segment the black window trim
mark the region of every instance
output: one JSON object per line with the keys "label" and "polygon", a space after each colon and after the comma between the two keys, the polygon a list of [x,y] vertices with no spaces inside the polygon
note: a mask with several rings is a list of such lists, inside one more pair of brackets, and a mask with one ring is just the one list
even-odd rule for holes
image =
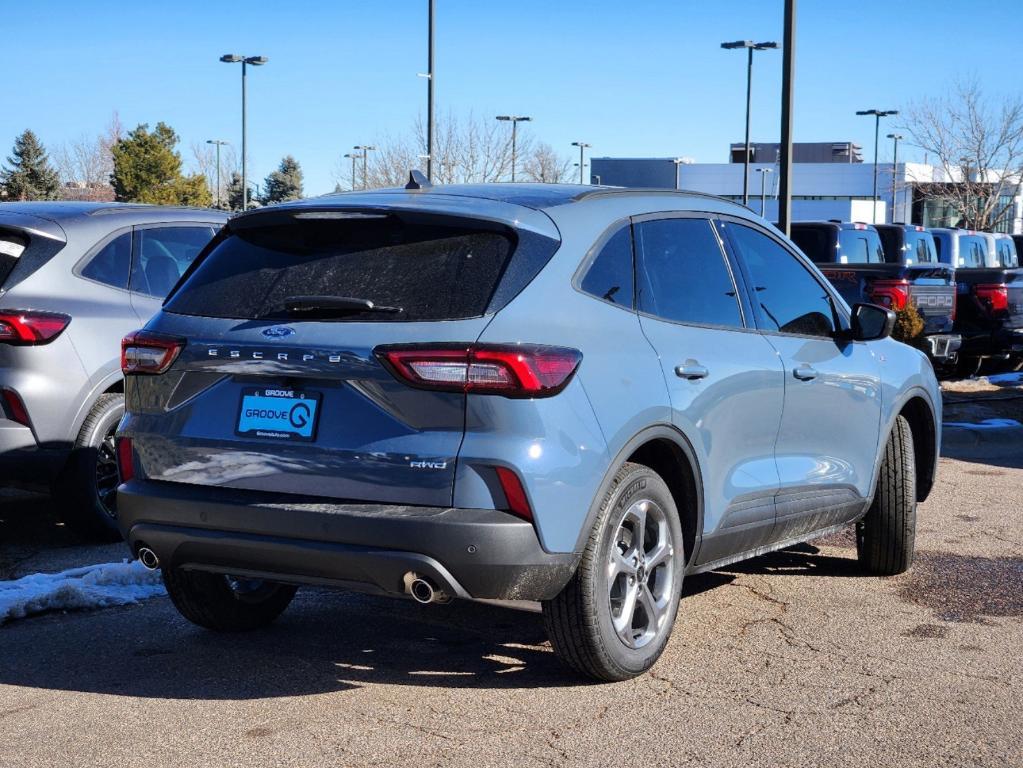
{"label": "black window trim", "polygon": [[706,211],[667,211],[632,215],[634,264],[634,290],[638,299],[638,251],[635,240],[635,225],[650,221],[656,221],[672,219],[699,219],[707,221],[714,236],[734,290],[741,326],[699,323],[674,320],[640,310],[638,300],[634,300],[635,310],[639,316],[679,326],[738,332],[756,332],[757,328],[750,323],[750,317],[746,312],[746,302],[741,298],[743,294],[733,268],[733,264],[722,237],[715,224],[720,217],[719,213]]}
{"label": "black window trim", "polygon": [[[129,293],[150,299],[160,300],[162,305],[176,290],[177,286],[181,284],[185,275],[204,252],[211,241],[223,226],[212,221],[192,220],[175,220],[164,222],[148,222],[134,225],[129,228],[132,232],[128,287]],[[136,247],[139,231],[161,228],[197,228],[205,226],[210,229],[210,240],[199,252],[186,269],[170,292],[162,299],[158,296],[139,290],[133,290],[131,279],[135,271]]]}
{"label": "black window trim", "polygon": [[[571,282],[572,289],[586,297],[614,307],[632,314],[637,314],[636,289],[636,254],[635,235],[632,218],[626,216],[616,220],[606,228],[602,232],[587,251],[574,273]],[[631,307],[608,300],[582,289],[582,283],[596,259],[610,240],[626,227],[629,229],[629,236],[632,254],[633,290],[632,303]]]}
{"label": "black window trim", "polygon": [[[134,245],[133,226],[127,225],[110,232],[88,249],[84,255],[77,260],[72,268],[72,274],[81,279],[108,289],[130,293],[130,278],[134,255]],[[110,284],[84,275],[83,270],[97,254],[114,240],[125,234],[129,234],[129,264],[125,287],[121,288]]]}
{"label": "black window trim", "polygon": [[[757,222],[740,217],[723,214],[719,216],[726,234],[725,240],[739,268],[747,301],[753,306],[753,297],[751,291],[752,279],[745,261],[741,258],[739,249],[728,232],[727,224],[732,224],[746,226],[768,237],[790,254],[806,269],[811,278],[816,281],[829,297],[833,312],[841,330],[848,330],[851,326],[851,317],[845,309],[845,303],[829,281],[820,279],[819,269],[811,260],[796,249],[787,244],[780,233],[771,231]],[[775,336],[836,341],[835,336],[824,336],[794,333],[763,327],[761,314],[754,309],[753,316],[757,331],[766,336]]]}

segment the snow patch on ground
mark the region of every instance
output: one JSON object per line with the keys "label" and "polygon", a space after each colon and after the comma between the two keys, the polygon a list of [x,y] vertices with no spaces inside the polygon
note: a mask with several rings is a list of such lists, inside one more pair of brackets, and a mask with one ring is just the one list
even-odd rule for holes
{"label": "snow patch on ground", "polygon": [[1023,425],[1018,420],[1002,418],[992,418],[977,422],[945,422],[944,426],[949,427],[969,429],[1002,429],[1023,427]]}
{"label": "snow patch on ground", "polygon": [[82,567],[51,574],[34,574],[11,581],[0,582],[0,625],[9,620],[47,611],[62,610],[84,610],[130,604],[166,593],[159,572],[149,571],[136,560]]}

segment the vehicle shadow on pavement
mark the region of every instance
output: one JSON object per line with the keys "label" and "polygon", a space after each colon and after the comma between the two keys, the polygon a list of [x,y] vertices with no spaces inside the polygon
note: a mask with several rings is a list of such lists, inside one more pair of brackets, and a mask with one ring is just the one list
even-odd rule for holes
{"label": "vehicle shadow on pavement", "polygon": [[803,575],[843,577],[863,577],[869,575],[859,564],[855,556],[855,540],[843,533],[830,537],[826,540],[829,545],[846,548],[851,546],[853,550],[845,557],[824,554],[820,548],[811,544],[800,544],[720,569],[724,573],[758,575]]}

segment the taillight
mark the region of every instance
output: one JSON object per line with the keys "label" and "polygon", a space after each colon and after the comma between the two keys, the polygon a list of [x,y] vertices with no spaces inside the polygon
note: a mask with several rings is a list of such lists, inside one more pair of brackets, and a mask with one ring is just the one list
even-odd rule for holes
{"label": "taillight", "polygon": [[974,287],[974,292],[977,297],[985,306],[989,313],[1008,312],[1008,287],[1004,284],[979,284]]}
{"label": "taillight", "polygon": [[135,475],[133,444],[131,438],[127,438],[122,437],[116,439],[116,449],[119,479],[122,484],[133,479]]}
{"label": "taillight", "polygon": [[517,516],[529,522],[533,522],[533,513],[520,479],[513,470],[503,467],[495,467],[497,474],[508,505],[508,510]]}
{"label": "taillight", "polygon": [[183,339],[169,337],[144,331],[135,331],[122,339],[121,367],[124,374],[160,374],[166,371],[176,359],[186,344]]}
{"label": "taillight", "polygon": [[379,347],[374,352],[397,378],[414,387],[435,390],[529,398],[554,396],[567,385],[582,359],[581,353],[574,349],[536,345],[441,344],[437,345],[398,345]]}
{"label": "taillight", "polygon": [[67,326],[72,319],[67,315],[58,313],[35,311],[0,310],[0,342],[15,345],[42,345],[53,341]]}
{"label": "taillight", "polygon": [[30,427],[31,425],[28,414],[23,402],[18,394],[12,390],[6,389],[0,390],[0,397],[9,418],[17,423]]}
{"label": "taillight", "polygon": [[871,287],[871,297],[876,304],[895,310],[904,309],[909,302],[909,281],[904,280],[876,280]]}

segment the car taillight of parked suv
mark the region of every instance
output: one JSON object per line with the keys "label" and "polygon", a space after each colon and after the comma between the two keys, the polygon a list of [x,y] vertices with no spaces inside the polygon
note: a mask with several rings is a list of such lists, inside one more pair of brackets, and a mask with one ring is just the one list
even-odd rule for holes
{"label": "car taillight of parked suv", "polygon": [[163,299],[227,217],[220,211],[107,203],[23,202],[0,204],[0,486],[16,485],[54,491],[67,522],[84,532],[108,538],[119,536],[115,522],[117,477],[113,435],[123,412],[123,378],[119,361],[119,340],[158,311]]}
{"label": "car taillight of parked suv", "polygon": [[926,498],[934,481],[942,405],[932,369],[923,353],[888,338],[895,315],[877,305],[848,306],[792,243],[740,205],[698,194],[530,184],[430,187],[413,177],[410,188],[334,195],[250,212],[233,218],[150,322],[122,342],[127,410],[117,436],[121,476],[118,519],[132,552],[151,568],[159,567],[173,603],[190,621],[215,630],[254,629],[285,610],[299,584],[326,584],[435,603],[457,598],[539,600],[554,651],[572,668],[599,679],[620,680],[639,674],[656,662],[674,626],[683,577],[857,524],[859,560],[871,573],[898,574],[911,564],[916,501]]}

